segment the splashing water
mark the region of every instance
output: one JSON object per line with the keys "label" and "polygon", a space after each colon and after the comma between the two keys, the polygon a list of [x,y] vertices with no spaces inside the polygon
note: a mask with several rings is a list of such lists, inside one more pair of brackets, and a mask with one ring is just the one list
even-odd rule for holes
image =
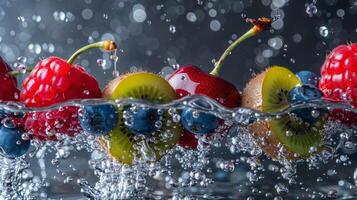
{"label": "splashing water", "polygon": [[22,159],[10,159],[0,156],[0,199],[5,199],[14,200],[21,199],[28,200],[37,199],[40,195],[40,190],[42,183],[37,179],[32,177],[32,172],[28,169],[30,165]]}
{"label": "splashing water", "polygon": [[[325,100],[316,100],[294,104],[284,110],[274,113],[266,113],[246,108],[238,108],[230,109],[223,107],[215,101],[205,96],[194,95],[165,104],[153,104],[145,101],[132,99],[121,99],[114,101],[99,99],[77,100],[68,102],[45,108],[37,108],[29,109],[20,104],[12,103],[0,103],[0,110],[6,113],[16,113],[19,117],[28,112],[35,112],[48,111],[71,105],[79,107],[86,105],[115,104],[119,107],[124,107],[129,105],[138,107],[143,106],[167,111],[175,122],[181,121],[177,111],[186,108],[192,108],[201,112],[207,112],[225,120],[225,127],[231,128],[217,131],[224,134],[214,134],[207,136],[198,136],[198,143],[197,150],[188,150],[178,146],[173,149],[158,162],[153,162],[154,158],[148,145],[142,144],[138,145],[138,150],[142,156],[135,160],[135,165],[131,166],[120,164],[108,154],[95,136],[84,133],[79,134],[73,138],[59,135],[59,141],[45,146],[57,153],[52,163],[58,169],[60,162],[70,157],[70,149],[83,149],[95,154],[89,162],[90,166],[94,170],[94,174],[100,179],[93,187],[84,178],[77,181],[81,187],[81,191],[88,197],[96,199],[120,199],[154,197],[155,195],[176,198],[188,198],[192,195],[206,197],[218,197],[217,186],[226,182],[229,178],[245,172],[248,185],[244,186],[242,178],[228,181],[231,185],[226,186],[224,192],[231,193],[234,189],[226,189],[234,186],[239,187],[240,191],[265,193],[265,196],[275,195],[268,189],[261,188],[260,181],[264,179],[268,169],[279,178],[272,183],[277,196],[288,197],[292,187],[303,191],[300,197],[310,197],[319,190],[304,191],[304,186],[300,188],[296,185],[302,182],[298,165],[307,165],[310,171],[318,170],[323,175],[321,168],[326,164],[334,160],[342,165],[351,165],[352,160],[348,156],[353,156],[356,151],[356,144],[355,140],[356,130],[352,128],[345,128],[336,122],[328,122],[320,133],[325,135],[325,148],[320,152],[311,147],[312,157],[303,162],[293,162],[282,159],[276,164],[265,157],[263,151],[247,128],[251,124],[281,117],[300,109],[307,108],[332,110],[339,109],[357,113],[357,109],[346,104],[336,103]],[[319,192],[315,198],[332,196],[337,194],[328,192]],[[348,191],[352,192],[355,185],[350,185]],[[318,112],[310,112],[314,116],[318,116]],[[284,154],[285,151],[282,147],[280,154]],[[43,174],[41,178],[45,179],[47,175]],[[253,189],[249,189],[249,185],[254,185]],[[345,180],[341,185],[348,185]],[[329,172],[327,176],[335,176]],[[320,176],[316,181],[322,181]],[[6,186],[10,189],[16,186]],[[41,151],[36,151],[38,155]]]}

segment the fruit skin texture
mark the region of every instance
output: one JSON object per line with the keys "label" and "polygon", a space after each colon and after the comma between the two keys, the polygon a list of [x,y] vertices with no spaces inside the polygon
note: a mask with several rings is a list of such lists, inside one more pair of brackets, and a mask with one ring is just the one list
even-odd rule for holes
{"label": "fruit skin texture", "polygon": [[[264,94],[268,95],[268,91],[264,91],[264,82],[265,78],[270,76],[267,75],[271,69],[278,68],[272,67],[267,69],[261,73],[257,75],[248,82],[244,90],[243,89],[242,107],[252,108],[264,112],[266,108],[265,102],[263,102],[263,98]],[[271,130],[271,124],[266,121],[260,121],[248,126],[248,128],[256,140],[257,144],[262,148],[267,156],[274,159],[279,160],[279,156],[277,152],[279,151],[278,147],[280,142],[277,137],[273,134],[268,134]],[[297,159],[292,152],[286,150],[285,156],[288,160],[292,160]],[[278,111],[275,107],[273,111]],[[264,137],[264,141],[262,140]]]}
{"label": "fruit skin texture", "polygon": [[84,105],[80,112],[79,117],[80,124],[83,130],[89,133],[96,135],[106,135],[116,127],[118,123],[118,114],[117,110],[115,106],[111,104],[102,104],[98,105]]}
{"label": "fruit skin texture", "polygon": [[301,102],[310,100],[317,99],[321,98],[323,94],[322,93],[318,88],[313,87],[310,85],[301,85],[303,86],[298,86],[293,88],[289,93],[289,101],[293,103],[296,102]]}
{"label": "fruit skin texture", "polygon": [[[107,99],[131,98],[144,99],[151,102],[158,103],[167,103],[178,98],[174,90],[165,79],[155,74],[146,72],[137,72],[135,73],[129,73],[118,77],[107,84],[103,92],[103,97]],[[121,121],[123,117],[119,110],[119,125],[110,133],[110,137],[101,137],[99,140],[103,148],[115,159],[124,164],[133,164],[134,158],[140,154],[133,146],[133,138],[125,137],[122,129],[127,129],[123,121]],[[180,124],[172,123],[169,125],[165,122],[163,122],[162,127],[154,136],[156,141],[146,144],[155,152],[144,150],[149,154],[155,154],[155,160],[159,160],[163,155],[177,143],[181,132],[181,128]],[[157,94],[155,94],[144,97],[132,90],[135,89],[143,90],[143,87],[149,87],[158,88],[160,95],[158,99]],[[165,131],[166,130],[170,130],[173,135],[167,139],[161,131]],[[140,140],[135,142],[135,144],[142,143],[143,139],[137,138]],[[169,116],[164,111],[164,115],[168,118]]]}
{"label": "fruit skin texture", "polygon": [[[179,98],[194,94],[204,95],[209,97],[215,100],[224,106],[230,108],[232,108],[240,106],[241,100],[241,96],[239,92],[234,85],[225,80],[213,75],[207,73],[195,66],[187,65],[177,70],[171,75],[169,76],[168,81],[175,90]],[[179,141],[179,145],[188,148],[196,149],[197,145],[197,140],[192,133],[188,132],[187,130],[183,130],[181,137]],[[188,133],[192,136],[187,136]]]}
{"label": "fruit skin texture", "polygon": [[130,114],[131,118],[132,116],[132,125],[126,127],[134,134],[141,135],[148,135],[157,129],[155,126],[155,122],[159,120],[158,110],[156,109],[149,108],[145,109],[143,108],[139,108],[135,113],[128,110],[126,111],[131,113]]}
{"label": "fruit skin texture", "polygon": [[[65,60],[55,57],[50,57],[39,62],[25,80],[22,89],[20,96],[21,101],[25,103],[27,107],[44,107],[63,102],[72,99],[95,98],[101,98],[101,92],[98,84],[94,77],[85,72],[83,68],[77,65],[70,65]],[[68,106],[48,112],[41,112],[31,113],[26,116],[25,125],[25,130],[31,132],[34,137],[43,140],[56,140],[56,136],[47,133],[58,133],[72,136],[81,130],[78,119],[78,108],[76,107]]]}
{"label": "fruit skin texture", "polygon": [[[7,127],[2,123],[0,123],[0,147],[2,150],[4,154],[3,155],[9,158],[14,158],[19,157],[25,154],[28,150],[30,146],[30,140],[23,140],[22,138],[22,134],[25,133],[25,132],[22,127],[16,125]],[[18,145],[17,142],[21,142]]]}
{"label": "fruit skin texture", "polygon": [[182,123],[184,128],[192,133],[196,134],[197,135],[205,135],[212,132],[213,131],[219,126],[220,119],[215,116],[211,114],[202,112],[198,112],[198,116],[194,116],[193,110],[191,109],[184,109],[181,115]]}
{"label": "fruit skin texture", "polygon": [[[320,99],[323,95],[321,91],[317,88],[309,84],[310,85],[305,85],[294,87],[289,93],[289,100],[291,103],[295,103],[299,102],[301,103],[307,101],[316,99]],[[301,108],[303,109],[298,109],[293,111],[294,114],[305,122],[311,124],[313,124],[319,120],[319,117],[313,117],[311,112],[315,109],[309,108]],[[320,116],[324,114],[324,110],[320,109],[318,111],[320,112]]]}
{"label": "fruit skin texture", "polygon": [[318,87],[318,76],[314,73],[310,71],[298,71],[300,72],[296,73],[297,77],[300,79],[302,83],[306,85],[310,85],[316,87]]}
{"label": "fruit skin texture", "polygon": [[19,91],[16,86],[17,86],[17,82],[15,77],[14,77],[9,74],[8,73],[12,71],[8,64],[0,57],[0,100],[3,101],[17,101],[19,97]]}
{"label": "fruit skin texture", "polygon": [[[354,107],[357,107],[357,42],[349,45],[341,45],[332,50],[332,51],[326,58],[324,63],[321,68],[321,78],[319,84],[319,86],[325,97],[334,101],[340,102],[341,101],[349,103]],[[337,120],[349,125],[357,125],[357,114],[350,112],[336,111],[336,110],[329,114],[332,120]]]}

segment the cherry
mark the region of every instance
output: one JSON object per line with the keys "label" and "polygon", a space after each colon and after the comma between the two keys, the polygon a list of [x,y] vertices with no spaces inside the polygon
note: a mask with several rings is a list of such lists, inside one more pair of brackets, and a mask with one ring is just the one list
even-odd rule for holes
{"label": "cherry", "polygon": [[[197,94],[207,96],[215,100],[224,106],[231,108],[240,106],[241,101],[241,97],[240,93],[234,85],[227,81],[219,77],[219,72],[224,61],[239,44],[245,40],[265,30],[269,30],[271,23],[270,19],[264,17],[257,20],[249,19],[247,21],[252,23],[254,26],[248,31],[230,45],[215,64],[214,69],[210,73],[206,73],[196,66],[190,65],[185,66],[177,70],[169,76],[168,81],[172,87],[173,87],[180,98],[188,95]],[[182,147],[195,149],[197,146],[197,140],[192,133],[187,130],[183,130],[181,137],[178,143]]]}

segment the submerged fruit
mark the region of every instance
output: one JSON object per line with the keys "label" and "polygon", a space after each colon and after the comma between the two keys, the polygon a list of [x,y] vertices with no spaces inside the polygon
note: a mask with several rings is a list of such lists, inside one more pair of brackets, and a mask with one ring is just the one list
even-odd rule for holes
{"label": "submerged fruit", "polygon": [[[215,64],[214,68],[210,73],[206,73],[196,66],[188,65],[175,71],[168,79],[169,83],[173,87],[180,98],[185,96],[194,94],[203,95],[215,100],[219,103],[228,108],[232,108],[240,106],[241,98],[240,91],[231,83],[219,77],[219,72],[225,60],[239,44],[247,39],[256,35],[264,30],[269,30],[271,25],[271,19],[264,17],[257,20],[251,19],[247,19],[247,22],[251,22],[254,26],[231,44],[229,46],[221,56],[219,60]],[[183,122],[187,122],[186,125],[187,129],[182,131],[182,135],[178,144],[186,148],[196,149],[198,143],[194,134],[210,134],[215,132],[216,128],[213,126],[209,128],[205,128],[198,126],[194,127],[201,129],[198,131],[192,126],[187,125],[189,124],[197,124],[197,122],[204,122],[207,118],[212,119],[214,123],[217,121],[223,121],[211,114],[205,114],[207,115],[202,115],[195,119],[190,117],[190,115],[182,115],[183,118]],[[227,128],[223,128],[224,131],[216,131],[222,134],[228,132]]]}
{"label": "submerged fruit", "polygon": [[[308,85],[304,85],[295,87],[289,92],[289,101],[292,103],[305,103],[306,101],[320,99],[323,95],[321,91],[317,88],[309,84]],[[310,108],[304,108],[293,110],[292,113],[294,114],[304,122],[307,123],[312,124],[318,121],[320,116],[324,114],[326,112],[322,109],[315,109],[308,107]],[[311,114],[314,112],[316,114]]]}
{"label": "submerged fruit", "polygon": [[[332,50],[332,52],[327,56],[325,61],[321,68],[321,78],[319,84],[319,86],[325,97],[334,101],[339,102],[343,102],[348,103],[354,107],[357,107],[357,43],[346,45],[341,45]],[[330,114],[330,118],[333,120],[339,121],[348,125],[357,125],[357,114],[352,112],[348,112],[337,110],[333,110]]]}
{"label": "submerged fruit", "polygon": [[140,108],[135,111],[132,110],[134,109],[125,109],[125,110],[129,116],[127,117],[130,119],[125,119],[129,121],[127,126],[130,131],[134,134],[141,135],[147,135],[151,133],[156,130],[158,129],[155,125],[156,122],[159,121],[161,116],[159,116],[158,111],[157,109],[147,108]]}
{"label": "submerged fruit", "polygon": [[212,132],[216,129],[218,128],[220,120],[219,118],[212,114],[207,113],[203,112],[195,111],[191,109],[184,109],[181,115],[182,115],[182,123],[184,128],[192,133],[196,134],[197,135],[205,135]]}
{"label": "submerged fruit", "polygon": [[117,110],[115,106],[111,104],[100,104],[98,105],[84,105],[79,114],[79,121],[81,126],[83,130],[89,133],[97,135],[105,135],[109,133],[111,131],[117,126],[118,118],[118,114]]}
{"label": "submerged fruit", "polygon": [[[310,148],[314,147],[318,148],[321,144],[321,137],[320,132],[322,123],[321,120],[311,125],[304,123],[296,117],[289,115],[283,115],[280,118],[257,122],[248,127],[259,145],[269,157],[276,159],[280,159],[284,157],[288,159],[294,159],[306,157],[310,156]],[[243,93],[242,106],[255,109],[269,113],[282,111],[289,107],[289,92],[294,88],[302,84],[301,83],[300,79],[293,73],[287,69],[279,66],[274,66],[266,70],[249,81]],[[285,146],[285,151],[282,155],[281,149],[281,145]]]}
{"label": "submerged fruit", "polygon": [[[30,146],[30,141],[29,139],[25,140],[21,136],[26,133],[25,132],[22,127],[17,125],[10,119],[5,118],[0,124],[0,150],[2,155],[9,158],[14,158],[19,157],[25,154],[28,150]],[[4,122],[4,120],[6,120],[9,122]]]}
{"label": "submerged fruit", "polygon": [[[87,50],[93,48],[102,48],[109,51],[113,50],[115,46],[114,42],[110,41],[105,41],[101,42],[95,43],[86,46],[77,51],[68,61],[55,57],[50,57],[41,61],[37,64],[29,75],[24,81],[20,97],[21,101],[25,103],[27,107],[45,107],[66,101],[75,99],[94,98],[98,98],[102,95],[98,83],[94,77],[86,72],[80,65],[73,64],[74,60],[78,55]],[[57,109],[47,112],[38,112],[30,113],[26,116],[25,125],[25,130],[31,132],[35,138],[43,140],[57,140],[56,134],[64,134],[70,136],[80,132],[81,128],[78,119],[78,107],[72,106],[68,106]]]}
{"label": "submerged fruit", "polygon": [[[132,130],[136,128],[126,124],[124,112],[127,107],[118,109],[118,126],[111,132],[110,137],[106,138],[105,146],[110,152],[110,154],[120,162],[126,164],[133,164],[134,160],[149,156],[151,161],[158,160],[170,149],[175,145],[179,137],[181,129],[180,125],[173,122],[167,112],[163,112],[158,121],[162,126],[157,126],[152,133],[141,134],[139,138]],[[108,83],[103,93],[105,98],[112,99],[127,98],[140,99],[155,103],[166,103],[176,99],[176,94],[172,87],[168,84],[166,80],[155,74],[143,72],[136,72],[138,73],[127,74],[117,78]],[[147,112],[143,112],[141,116],[137,116],[137,120],[143,122],[142,116],[147,114]],[[139,110],[145,108],[139,106]]]}

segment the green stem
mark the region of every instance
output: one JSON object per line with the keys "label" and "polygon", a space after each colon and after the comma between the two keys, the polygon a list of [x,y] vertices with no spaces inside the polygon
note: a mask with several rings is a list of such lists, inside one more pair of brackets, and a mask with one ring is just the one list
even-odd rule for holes
{"label": "green stem", "polygon": [[219,72],[221,68],[224,61],[239,44],[249,38],[257,34],[256,33],[256,32],[251,29],[250,30],[233,42],[224,52],[221,56],[219,60],[216,62],[215,63],[214,69],[209,73],[212,75],[219,76]]}
{"label": "green stem", "polygon": [[116,49],[116,45],[113,41],[107,40],[105,41],[103,41],[95,43],[90,44],[83,47],[76,51],[67,61],[67,63],[72,64],[78,56],[84,52],[94,48],[100,48],[108,51],[112,51],[112,50]]}
{"label": "green stem", "polygon": [[[117,48],[115,42],[114,42],[110,40],[107,40],[103,41],[87,45],[83,47],[78,50],[68,59],[67,63],[72,64],[74,64],[73,63],[79,55],[88,50],[95,48],[99,48],[103,49],[107,51],[112,51],[116,49]],[[12,71],[8,73],[8,74],[15,77],[23,73],[19,71]],[[33,67],[29,67],[25,69],[25,72],[30,73],[33,69]]]}
{"label": "green stem", "polygon": [[[10,75],[15,77],[21,74],[24,74],[22,72],[18,71],[12,71],[8,73]],[[27,67],[25,70],[26,73],[30,73],[33,69],[33,67]]]}
{"label": "green stem", "polygon": [[256,20],[254,19],[247,19],[247,22],[251,22],[254,26],[244,34],[241,36],[230,45],[224,52],[218,61],[213,64],[215,64],[214,68],[210,73],[210,74],[215,76],[219,76],[219,72],[225,59],[226,59],[238,45],[247,39],[254,36],[264,30],[268,30],[270,29],[271,21],[269,18],[263,17]]}

